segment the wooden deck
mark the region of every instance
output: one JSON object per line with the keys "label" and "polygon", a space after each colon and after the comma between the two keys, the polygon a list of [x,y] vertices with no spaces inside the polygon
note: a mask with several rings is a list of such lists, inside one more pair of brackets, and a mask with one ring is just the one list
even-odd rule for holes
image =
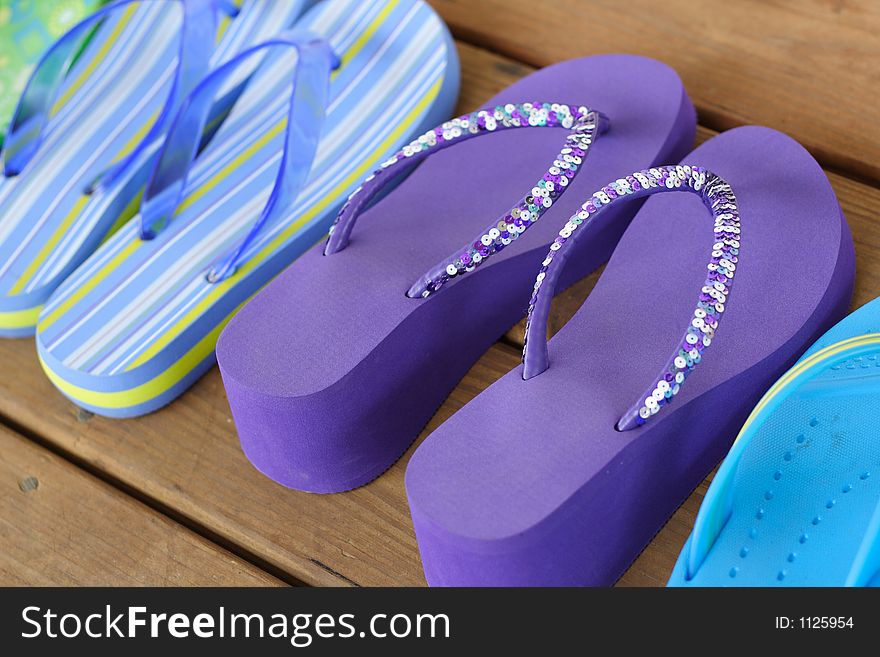
{"label": "wooden deck", "polygon": [[[313,585],[425,585],[403,488],[403,473],[411,450],[380,479],[361,489],[340,495],[318,496],[289,491],[258,474],[241,453],[216,367],[171,407],[138,420],[114,421],[92,416],[63,399],[41,373],[32,340],[0,340],[0,465],[0,584]],[[699,140],[740,124],[764,124],[792,134],[826,167],[854,234],[859,265],[854,308],[880,294],[880,105],[880,4],[873,0],[732,0],[644,2],[564,0],[544,4],[517,0],[430,0],[449,24],[459,44],[463,75],[460,111],[475,109],[501,88],[538,67],[566,58],[605,52],[633,52],[658,58],[678,69],[700,114]],[[708,481],[697,489],[622,578],[623,585],[664,585],[693,521]],[[488,385],[518,364],[522,330],[518,325],[490,349],[471,370],[429,424],[422,438]],[[587,295],[595,277],[589,277],[558,297],[551,326],[558,330]]]}

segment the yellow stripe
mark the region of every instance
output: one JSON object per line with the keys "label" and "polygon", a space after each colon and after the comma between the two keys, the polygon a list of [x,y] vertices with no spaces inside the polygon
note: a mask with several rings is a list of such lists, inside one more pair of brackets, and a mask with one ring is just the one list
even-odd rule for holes
{"label": "yellow stripe", "polygon": [[174,214],[176,216],[182,213],[228,177],[235,169],[251,157],[285,129],[287,122],[286,117],[277,124],[230,162],[207,182],[184,199],[180,204]]}
{"label": "yellow stripe", "polygon": [[40,321],[38,329],[42,333],[50,327],[65,313],[99,284],[134,252],[145,243],[136,239],[130,243],[103,267],[101,271],[88,279],[68,298]]}
{"label": "yellow stripe", "polygon": [[36,325],[42,305],[34,308],[17,311],[4,312],[0,312],[0,329],[16,329],[32,327]]}
{"label": "yellow stripe", "polygon": [[855,347],[876,344],[880,345],[880,334],[875,333],[853,337],[838,342],[818,351],[796,365],[785,374],[771,387],[752,412],[746,421],[737,437],[737,441],[744,435],[749,427],[768,404],[796,377],[821,360],[832,357]]}
{"label": "yellow stripe", "polygon": [[79,198],[49,239],[42,247],[37,255],[31,262],[9,291],[10,296],[18,294],[21,292],[37,270],[43,263],[74,221],[81,213],[83,209],[91,197],[83,195]]}
{"label": "yellow stripe", "polygon": [[373,158],[363,163],[336,187],[337,194],[326,196],[308,212],[280,233],[259,252],[241,266],[235,275],[214,285],[214,289],[200,302],[181,318],[135,360],[126,369],[131,370],[145,363],[158,353],[218,299],[277,250],[304,225],[332,205],[345,189],[361,180],[373,170],[381,155],[399,141],[415,120],[434,99],[439,92],[443,79],[437,81],[409,116],[407,121],[400,124],[388,138],[377,149]]}
{"label": "yellow stripe", "polygon": [[138,213],[143,192],[141,188],[122,211],[117,218],[102,240],[102,245],[112,237],[115,233]]}
{"label": "yellow stripe", "polygon": [[218,25],[217,32],[215,40],[215,48],[221,43],[224,36],[232,21],[229,17],[224,15],[221,19]]}
{"label": "yellow stripe", "polygon": [[213,351],[220,333],[232,316],[240,309],[241,305],[219,324],[170,367],[149,381],[128,390],[111,392],[102,392],[90,390],[70,383],[51,370],[43,358],[39,357],[40,363],[48,377],[55,385],[73,399],[91,406],[110,409],[128,408],[156,398],[171,388],[187,375]]}
{"label": "yellow stripe", "polygon": [[142,140],[153,126],[158,117],[160,112],[156,111],[143,124],[122,148],[115,157],[113,161],[114,164],[119,162],[129,155]]}
{"label": "yellow stripe", "polygon": [[358,39],[354,43],[341,57],[340,65],[331,75],[331,79],[335,78],[343,69],[347,63],[353,59],[366,45],[373,36],[380,26],[399,3],[399,0],[393,0],[387,4]]}
{"label": "yellow stripe", "polygon": [[77,79],[54,104],[51,110],[53,114],[58,112],[82,86],[86,80],[106,57],[108,53],[115,44],[122,32],[128,24],[137,8],[135,5],[131,5],[124,11],[122,16],[115,28],[101,47],[97,54],[81,73]]}
{"label": "yellow stripe", "polygon": [[789,384],[792,380],[806,369],[823,359],[829,357],[856,346],[861,346],[861,342],[870,343],[872,339],[871,337],[862,335],[847,339],[833,344],[816,352],[793,367],[774,384],[756,408],[756,412],[761,409],[784,387]]}

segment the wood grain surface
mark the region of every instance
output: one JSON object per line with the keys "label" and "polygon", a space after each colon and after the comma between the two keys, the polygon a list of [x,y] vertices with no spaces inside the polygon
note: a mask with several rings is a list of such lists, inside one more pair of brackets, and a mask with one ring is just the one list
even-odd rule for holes
{"label": "wood grain surface", "polygon": [[260,586],[281,584],[277,580],[171,520],[147,508],[120,491],[97,480],[69,463],[7,429],[0,427],[0,582],[6,585]]}
{"label": "wood grain surface", "polygon": [[[121,421],[104,419],[79,410],[57,393],[39,368],[32,340],[1,340],[0,345],[0,419],[58,454],[6,431],[0,434],[4,495],[1,507],[0,583],[276,583],[264,568],[290,583],[314,585],[424,585],[424,580],[404,494],[403,475],[411,450],[383,476],[366,487],[344,494],[321,496],[287,490],[254,471],[241,452],[216,367],[173,405],[143,418]],[[462,70],[461,112],[481,106],[490,96],[539,65],[592,52],[629,50],[658,56],[680,69],[706,123],[717,130],[743,123],[763,123],[795,134],[827,165],[852,174],[830,176],[855,235],[859,269],[854,306],[880,295],[880,189],[863,181],[880,179],[876,107],[865,107],[877,72],[865,63],[869,55],[877,56],[877,6],[868,2],[728,3],[659,3],[578,2],[534,3],[488,0],[431,0],[450,23],[459,41]],[[688,534],[710,478],[706,478],[621,579],[621,585],[663,585]],[[434,417],[417,442],[495,380],[518,365],[521,328],[514,328],[478,361]],[[577,309],[596,279],[595,274],[562,293],[554,304],[551,331],[559,330]],[[31,475],[41,482],[33,501],[17,485]],[[65,541],[53,543],[46,526],[64,527]],[[517,36],[516,26],[529,24],[534,30],[528,38]],[[620,14],[613,35],[601,25]],[[13,528],[29,526],[32,540]],[[712,129],[700,128],[700,139],[711,137]],[[822,24],[835,26],[831,34],[821,34]],[[808,42],[821,40],[814,53]]]}
{"label": "wood grain surface", "polygon": [[580,56],[612,52],[640,54],[664,61],[679,72],[698,110],[701,124],[720,131],[744,124],[761,124],[786,131],[805,145],[823,165],[880,182],[880,104],[876,103],[880,76],[880,2],[873,0],[667,0],[663,2],[604,0],[556,0],[552,3],[503,0],[429,0],[457,37],[537,67]]}

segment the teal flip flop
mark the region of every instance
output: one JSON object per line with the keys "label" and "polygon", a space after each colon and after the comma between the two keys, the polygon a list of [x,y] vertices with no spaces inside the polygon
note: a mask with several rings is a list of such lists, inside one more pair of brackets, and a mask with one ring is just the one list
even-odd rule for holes
{"label": "teal flip flop", "polygon": [[874,300],[832,327],[768,392],[753,411],[715,477],[699,511],[694,528],[676,564],[668,586],[880,586],[880,437],[878,433],[878,409],[880,405],[880,299]]}

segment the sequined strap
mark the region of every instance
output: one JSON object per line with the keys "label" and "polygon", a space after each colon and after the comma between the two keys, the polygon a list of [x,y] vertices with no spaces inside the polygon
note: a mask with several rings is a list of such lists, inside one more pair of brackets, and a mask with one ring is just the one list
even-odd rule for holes
{"label": "sequined strap", "polygon": [[684,165],[648,169],[617,180],[595,193],[567,223],[559,233],[540,269],[529,306],[523,355],[523,379],[529,379],[543,372],[550,365],[546,333],[550,303],[571,242],[581,238],[592,224],[594,217],[609,206],[627,198],[632,199],[667,191],[688,191],[699,195],[714,218],[714,242],[706,280],[702,288],[693,317],[676,349],[653,384],[639,401],[632,405],[620,419],[616,427],[623,432],[643,424],[678,394],[686,378],[700,361],[704,351],[711,343],[728,299],[736,267],[740,245],[740,221],[736,200],[729,184],[706,169]]}
{"label": "sequined strap", "polygon": [[325,248],[325,256],[335,253],[347,247],[351,232],[359,215],[390,180],[409,171],[428,156],[450,146],[479,135],[520,127],[561,127],[569,130],[563,147],[546,174],[516,205],[482,232],[476,239],[433,267],[411,287],[407,294],[411,297],[426,297],[435,292],[452,278],[472,271],[482,262],[514,241],[549,209],[575,177],[597,134],[608,129],[608,120],[600,113],[581,106],[552,103],[521,103],[480,110],[457,118],[424,134],[391,157],[352,194],[338,216]]}

